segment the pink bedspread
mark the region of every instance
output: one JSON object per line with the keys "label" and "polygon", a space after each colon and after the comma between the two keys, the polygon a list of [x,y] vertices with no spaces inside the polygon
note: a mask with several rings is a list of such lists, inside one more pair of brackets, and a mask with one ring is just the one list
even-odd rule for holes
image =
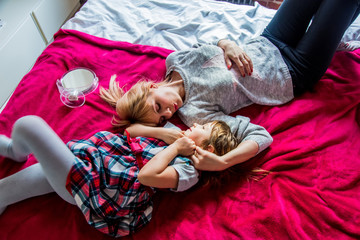
{"label": "pink bedspread", "polygon": [[[236,112],[250,117],[253,123],[262,125],[272,134],[274,141],[269,149],[245,164],[243,170],[234,176],[231,183],[218,190],[210,188],[198,188],[182,193],[161,192],[154,198],[155,208],[151,223],[139,232],[125,239],[327,239],[360,239],[360,50],[350,53],[337,53],[330,67],[312,94],[308,93],[283,106],[271,107],[254,105]],[[172,51],[156,47],[143,46],[105,40],[74,31],[60,31],[56,36],[55,41],[44,51],[31,71],[23,79],[0,116],[0,132],[9,136],[14,121],[24,115],[34,114],[43,117],[65,142],[74,138],[85,138],[100,130],[115,131],[110,124],[114,110],[99,98],[97,90],[87,97],[85,105],[75,109],[66,108],[61,102],[55,82],[69,69],[77,67],[88,67],[96,73],[102,86],[107,87],[111,75],[116,73],[122,84],[129,86],[143,77],[161,79],[165,72],[164,59]],[[9,206],[0,218],[0,240],[37,239],[75,239],[112,239],[89,227],[77,207],[69,205],[54,193],[31,199]],[[8,159],[0,158],[0,179],[37,162],[31,157],[25,164],[15,163]],[[258,181],[244,177],[252,166],[260,166],[272,173]],[[176,117],[173,122],[181,124]]]}

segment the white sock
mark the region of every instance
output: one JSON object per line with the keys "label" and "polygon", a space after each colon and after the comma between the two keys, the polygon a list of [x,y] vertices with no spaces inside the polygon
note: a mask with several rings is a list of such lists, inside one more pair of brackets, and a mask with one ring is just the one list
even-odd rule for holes
{"label": "white sock", "polygon": [[340,43],[337,49],[337,51],[353,51],[359,48],[360,48],[360,41],[352,40],[354,41],[342,42],[344,41],[340,42]]}
{"label": "white sock", "polygon": [[6,136],[4,135],[0,135],[0,155],[5,157],[13,159],[13,160],[18,162],[22,162],[27,160],[27,156],[16,156],[13,149],[12,140]]}

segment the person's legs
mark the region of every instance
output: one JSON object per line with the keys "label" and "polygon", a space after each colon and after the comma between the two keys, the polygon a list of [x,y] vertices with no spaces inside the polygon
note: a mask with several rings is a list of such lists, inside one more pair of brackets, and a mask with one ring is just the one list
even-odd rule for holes
{"label": "person's legs", "polygon": [[349,24],[351,24],[355,21],[358,16],[360,12],[360,0],[358,0],[358,7],[354,14],[353,18],[351,19],[351,23]]}
{"label": "person's legs", "polygon": [[39,163],[31,166],[6,178],[0,179],[0,214],[5,210],[6,206],[10,205],[17,202],[33,197],[43,195],[49,193],[54,192],[53,188],[49,184]]}
{"label": "person's legs", "polygon": [[[263,36],[267,37],[274,45],[278,47],[288,67],[291,74],[294,86],[294,93],[298,94],[311,89],[320,79],[328,67],[345,31],[348,27],[356,18],[359,13],[359,0],[349,0],[345,1],[339,0],[305,0],[301,1],[293,0],[285,0],[269,25],[264,31]],[[311,22],[310,27],[307,26]]]}
{"label": "person's legs", "polygon": [[15,153],[13,150],[12,144],[12,140],[4,135],[0,135],[0,155],[11,159],[17,162],[23,162],[27,160],[27,158],[28,154],[21,154],[20,156],[16,156],[14,155]]}
{"label": "person's legs", "polygon": [[267,26],[264,31],[262,35],[266,37],[271,41],[275,41],[274,45],[276,45],[280,48],[284,47],[277,44],[281,44],[295,48],[305,33],[309,25],[311,20],[318,9],[320,4],[322,0],[285,0],[277,11],[273,18]]}
{"label": "person's legs", "polygon": [[329,65],[336,50],[344,33],[358,14],[359,4],[357,0],[349,0],[345,1],[339,0],[327,0],[322,2],[309,28],[302,38],[295,49],[297,55],[302,58],[306,59],[310,63],[308,67],[313,69],[312,71],[316,70],[319,79],[324,73]]}
{"label": "person's legs", "polygon": [[[40,164],[35,167],[31,167],[13,175],[1,180],[2,188],[7,184],[7,189],[11,188],[11,184],[21,185],[28,184],[28,191],[18,194],[25,194],[22,196],[16,196],[16,190],[14,190],[14,200],[5,200],[10,204],[9,202],[17,202],[16,198],[21,200],[25,198],[47,193],[51,190],[47,184],[47,181],[53,190],[66,201],[72,204],[76,204],[70,193],[65,188],[67,176],[73,164],[75,157],[70,150],[57,135],[41,118],[34,116],[27,116],[18,120],[15,124],[12,133],[12,140],[5,137],[0,138],[0,151],[0,155],[10,155],[18,160],[23,158],[32,152]],[[31,184],[40,182],[44,186],[43,191],[36,192],[36,185]],[[1,195],[8,195],[0,187]],[[7,207],[4,205],[3,207],[0,199],[0,208]],[[7,145],[11,147],[3,147]],[[19,189],[23,189],[22,185]]]}

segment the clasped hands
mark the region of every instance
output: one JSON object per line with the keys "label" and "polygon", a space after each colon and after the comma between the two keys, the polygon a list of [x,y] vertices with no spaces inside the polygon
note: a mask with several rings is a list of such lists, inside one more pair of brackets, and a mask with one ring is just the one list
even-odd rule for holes
{"label": "clasped hands", "polygon": [[193,161],[195,168],[199,170],[212,171],[218,171],[222,170],[226,168],[224,162],[221,157],[215,154],[205,150],[200,147],[195,145],[194,141],[189,138],[185,136],[183,131],[172,129],[166,129],[167,133],[163,140],[168,144],[176,144],[176,146],[180,155],[188,157]]}

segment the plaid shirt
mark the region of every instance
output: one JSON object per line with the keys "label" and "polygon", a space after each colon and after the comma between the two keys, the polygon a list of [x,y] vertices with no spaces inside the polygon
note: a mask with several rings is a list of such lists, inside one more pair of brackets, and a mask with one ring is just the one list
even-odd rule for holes
{"label": "plaid shirt", "polygon": [[[67,189],[73,196],[78,206],[81,210],[89,224],[102,232],[115,237],[126,236],[147,224],[151,218],[153,207],[151,196],[155,189],[151,188],[152,192],[138,181],[137,176],[139,172],[139,167],[132,147],[126,136],[103,131],[97,133],[88,140],[74,140],[69,142],[68,146],[76,157],[75,162],[69,174],[67,184]],[[145,164],[158,152],[166,147],[165,143],[156,139],[139,137],[135,139],[137,146],[141,146],[138,150],[143,164]],[[178,157],[169,164],[170,165],[180,161],[182,166],[186,168],[190,167],[194,169],[190,160],[183,157]],[[194,178],[190,181],[197,183],[198,173],[194,170],[196,174],[192,171],[189,178]]]}

